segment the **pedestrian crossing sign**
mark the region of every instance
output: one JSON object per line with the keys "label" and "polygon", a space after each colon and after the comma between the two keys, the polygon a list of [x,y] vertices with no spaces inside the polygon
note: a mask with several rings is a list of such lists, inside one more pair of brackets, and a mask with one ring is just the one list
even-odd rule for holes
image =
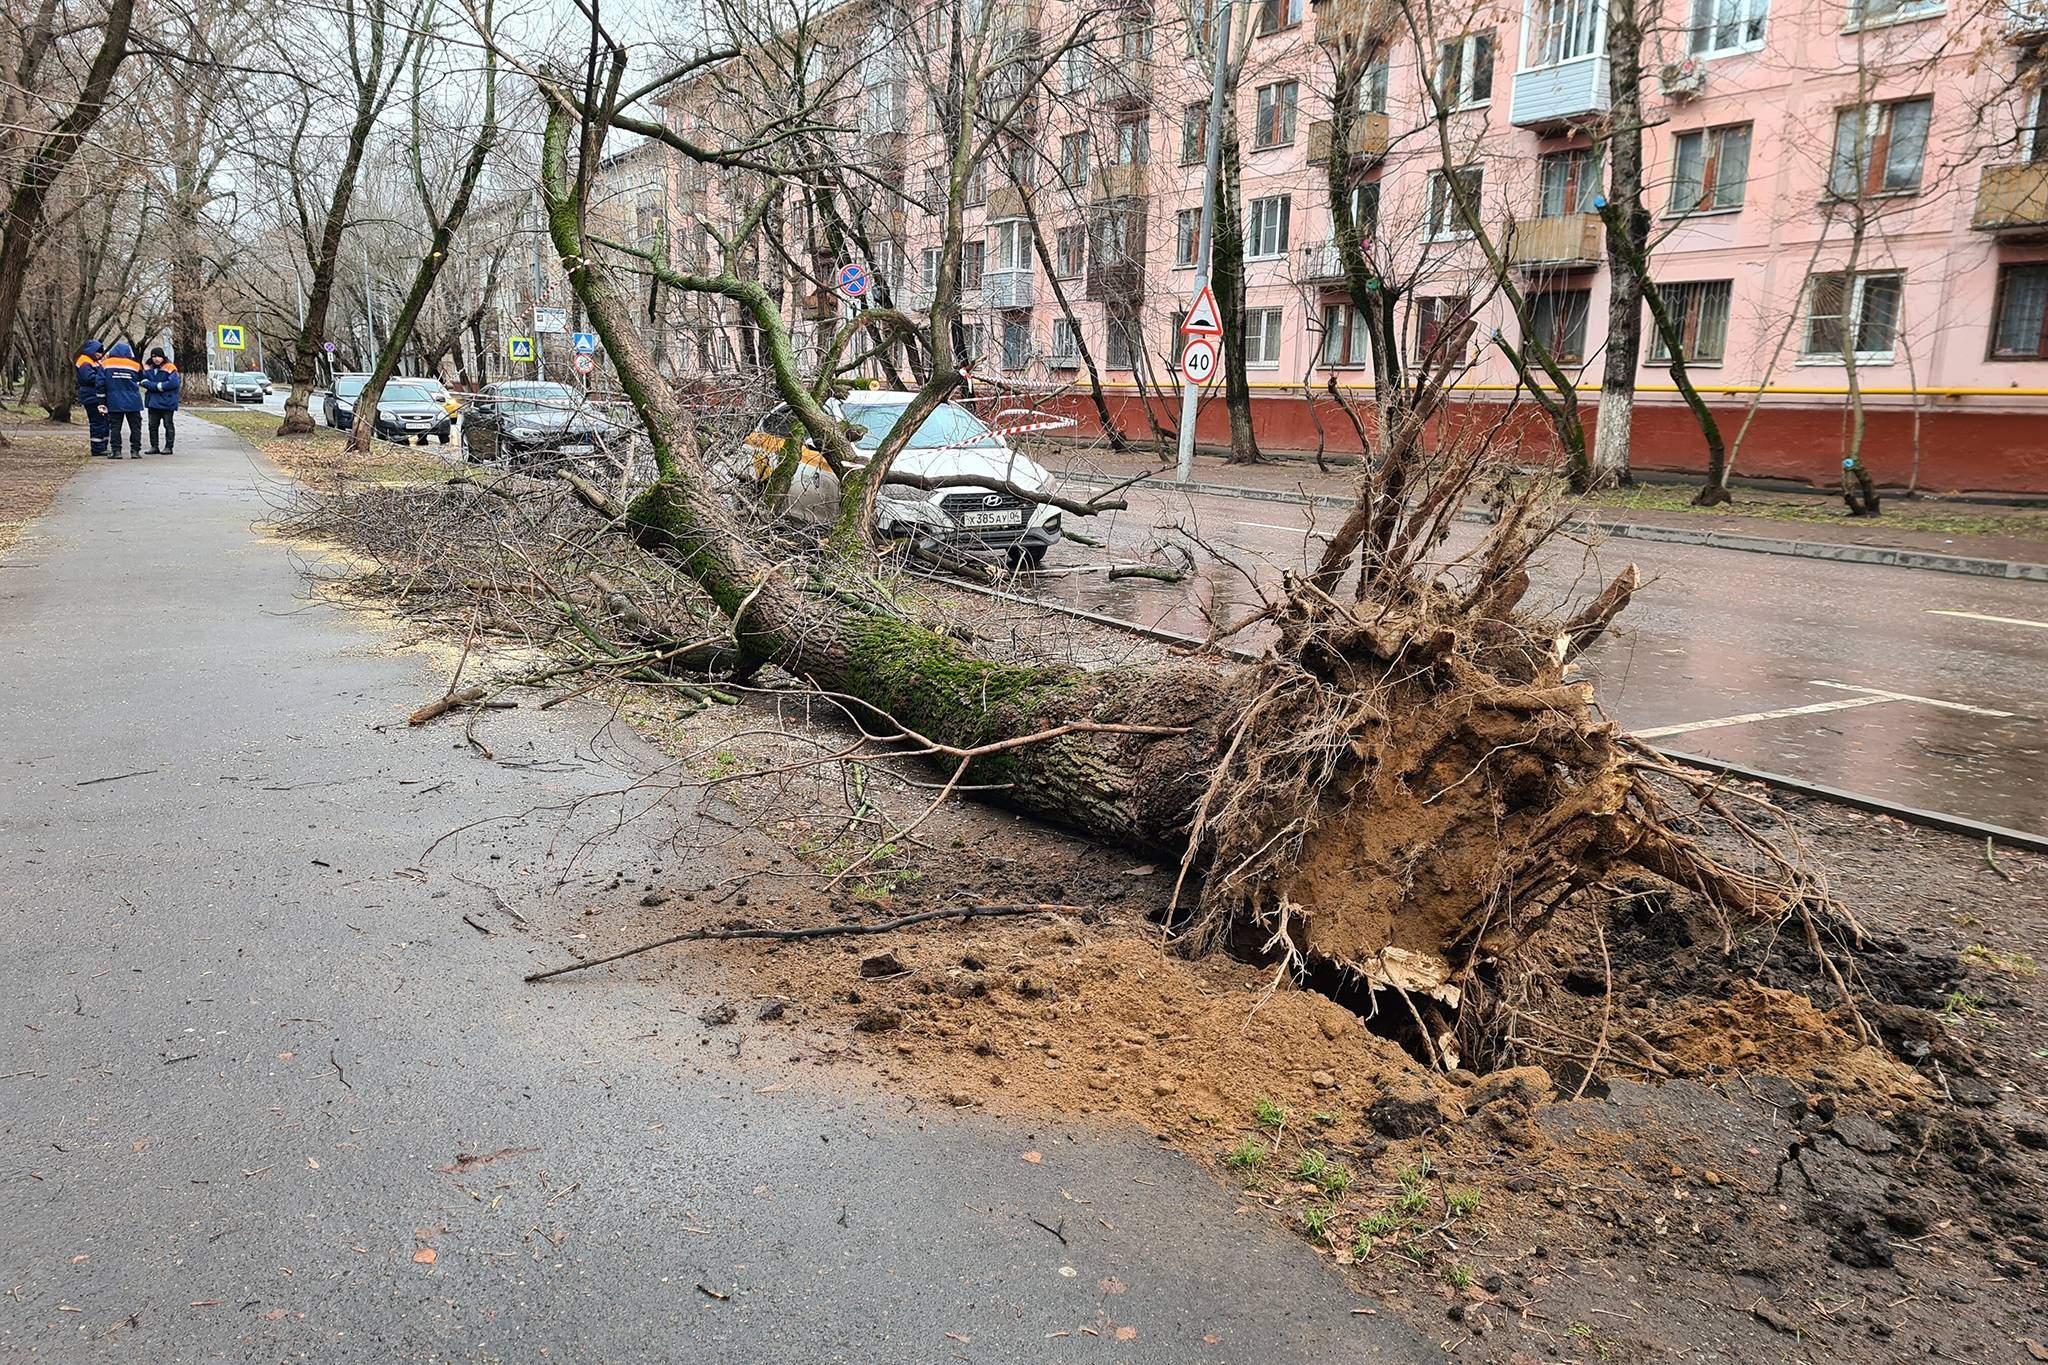
{"label": "pedestrian crossing sign", "polygon": [[244,336],[244,328],[240,325],[222,324],[217,326],[217,344],[220,349],[228,351],[240,351],[245,349]]}
{"label": "pedestrian crossing sign", "polygon": [[508,355],[510,360],[517,362],[531,362],[534,358],[534,341],[532,337],[524,336],[510,336],[508,340]]}

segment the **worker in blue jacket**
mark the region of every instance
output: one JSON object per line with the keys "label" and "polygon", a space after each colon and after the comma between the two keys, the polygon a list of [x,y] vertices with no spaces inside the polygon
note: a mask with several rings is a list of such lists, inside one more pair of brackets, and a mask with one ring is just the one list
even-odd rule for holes
{"label": "worker in blue jacket", "polygon": [[180,404],[182,376],[161,347],[151,349],[140,377],[148,423],[149,454],[174,454],[175,432],[175,416]]}
{"label": "worker in blue jacket", "polygon": [[108,445],[108,426],[104,373],[101,363],[105,348],[98,340],[88,340],[83,345],[75,362],[77,403],[85,411],[89,433],[91,454],[95,457],[107,454]]}
{"label": "worker in blue jacket", "polygon": [[143,392],[140,382],[141,365],[126,340],[115,342],[100,362],[104,377],[105,408],[110,424],[110,457],[118,459],[122,453],[124,427],[128,436],[129,458],[138,460],[141,455]]}

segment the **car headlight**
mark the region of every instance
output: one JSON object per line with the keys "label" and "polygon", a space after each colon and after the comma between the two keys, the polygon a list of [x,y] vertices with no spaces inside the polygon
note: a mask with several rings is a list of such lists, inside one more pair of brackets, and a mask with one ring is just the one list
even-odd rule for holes
{"label": "car headlight", "polygon": [[507,434],[511,438],[524,441],[537,439],[543,434],[536,429],[528,427],[520,427],[516,426],[508,429]]}

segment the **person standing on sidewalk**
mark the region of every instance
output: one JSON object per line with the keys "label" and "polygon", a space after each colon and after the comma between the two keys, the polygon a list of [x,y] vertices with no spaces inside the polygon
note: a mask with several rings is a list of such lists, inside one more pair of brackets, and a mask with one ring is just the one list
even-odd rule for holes
{"label": "person standing on sidewalk", "polygon": [[83,345],[75,362],[77,404],[84,409],[88,426],[91,456],[97,457],[108,453],[108,423],[104,372],[101,362],[105,347],[98,340],[88,340]]}
{"label": "person standing on sidewalk", "polygon": [[123,340],[116,342],[102,359],[104,402],[110,425],[110,458],[119,459],[123,447],[122,434],[125,426],[130,459],[139,459],[141,455],[143,392],[140,382],[141,366],[127,342]]}
{"label": "person standing on sidewalk", "polygon": [[160,346],[150,351],[140,379],[147,414],[149,454],[174,454],[175,434],[175,416],[180,405],[182,376]]}

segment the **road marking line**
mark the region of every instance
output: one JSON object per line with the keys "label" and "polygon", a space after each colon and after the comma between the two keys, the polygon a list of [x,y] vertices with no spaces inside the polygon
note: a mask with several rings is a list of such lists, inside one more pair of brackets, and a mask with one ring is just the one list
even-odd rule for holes
{"label": "road marking line", "polygon": [[1983,614],[1958,610],[1926,609],[1927,614],[1935,614],[1979,621],[2043,629],[2048,629],[2048,622]]}
{"label": "road marking line", "polygon": [[1289,526],[1251,521],[1237,521],[1236,525],[1268,529],[1296,534],[1312,533],[1322,538],[1328,539],[1327,533],[1316,531],[1309,527],[1303,525]]}
{"label": "road marking line", "polygon": [[2010,718],[2015,714],[2008,711],[1980,707],[1916,695],[1856,686],[1824,680],[1808,680],[1811,685],[1859,693],[1880,698],[1912,702],[1994,718]]}
{"label": "road marking line", "polygon": [[1635,738],[1650,739],[1694,732],[1707,729],[1753,723],[1768,720],[1829,712],[1886,703],[1898,699],[1888,696],[1866,696],[1698,721],[1662,727],[1632,731]]}

